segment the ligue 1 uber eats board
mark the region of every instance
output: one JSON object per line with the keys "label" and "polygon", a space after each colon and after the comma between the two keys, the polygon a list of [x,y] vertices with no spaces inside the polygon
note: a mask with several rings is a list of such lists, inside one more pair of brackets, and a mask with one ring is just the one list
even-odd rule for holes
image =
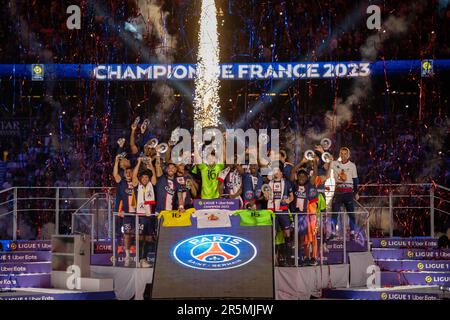
{"label": "ligue 1 uber eats board", "polygon": [[182,227],[160,227],[153,282],[152,299],[178,298],[274,298],[274,291],[272,226],[240,226],[240,217],[231,215],[231,227],[209,228],[197,228],[196,218],[191,218],[192,226]]}

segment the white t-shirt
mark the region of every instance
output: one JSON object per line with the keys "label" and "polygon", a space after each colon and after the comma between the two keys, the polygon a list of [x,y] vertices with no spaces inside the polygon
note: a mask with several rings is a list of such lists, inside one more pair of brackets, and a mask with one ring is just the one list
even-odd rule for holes
{"label": "white t-shirt", "polygon": [[196,210],[191,216],[197,218],[197,228],[208,228],[227,227],[231,227],[231,222],[229,217],[233,214],[233,211],[229,210],[204,209],[206,210]]}
{"label": "white t-shirt", "polygon": [[353,162],[349,161],[344,164],[344,163],[337,161],[332,161],[332,167],[336,184],[336,192],[353,192],[353,179],[357,177],[357,170],[355,165]]}

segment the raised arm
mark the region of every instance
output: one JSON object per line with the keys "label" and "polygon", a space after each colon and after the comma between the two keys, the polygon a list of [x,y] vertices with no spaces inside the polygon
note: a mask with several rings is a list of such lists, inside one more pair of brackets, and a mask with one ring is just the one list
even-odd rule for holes
{"label": "raised arm", "polygon": [[298,169],[303,166],[308,162],[308,160],[304,158],[292,168],[290,176],[290,180],[291,182],[295,182],[297,177],[296,177]]}
{"label": "raised arm", "polygon": [[151,182],[153,186],[156,186],[157,182],[157,173],[154,166],[153,167],[152,159],[149,159],[149,161],[147,165],[147,167],[152,173]]}
{"label": "raised arm", "polygon": [[190,181],[190,189],[191,195],[195,198],[197,196],[199,187],[196,181],[191,177],[190,179],[189,177]]}
{"label": "raised arm", "polygon": [[135,135],[137,127],[137,125],[133,123],[131,127],[130,141],[130,145],[132,154],[137,154],[139,150],[135,143]]}
{"label": "raised arm", "polygon": [[139,168],[141,164],[143,158],[139,157],[136,165],[133,170],[132,179],[132,183],[135,188],[139,183],[138,176],[138,174]]}
{"label": "raised arm", "polygon": [[159,155],[156,156],[155,167],[156,177],[158,178],[162,176],[163,174],[163,172],[160,159]]}
{"label": "raised arm", "polygon": [[319,160],[317,156],[316,156],[313,161],[313,172],[310,178],[310,182],[313,186],[315,183],[315,181],[318,174],[318,160]]}
{"label": "raised arm", "polygon": [[113,170],[113,176],[115,180],[116,183],[120,183],[121,179],[121,178],[118,172],[118,168],[120,160],[120,158],[118,154],[115,158],[115,162]]}
{"label": "raised arm", "polygon": [[172,146],[168,145],[168,148],[164,156],[164,162],[167,163],[174,162],[175,159],[171,159],[171,154]]}

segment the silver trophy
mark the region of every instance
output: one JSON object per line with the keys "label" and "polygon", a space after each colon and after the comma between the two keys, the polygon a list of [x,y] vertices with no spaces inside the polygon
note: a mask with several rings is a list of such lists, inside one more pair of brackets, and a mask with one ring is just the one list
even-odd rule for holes
{"label": "silver trophy", "polygon": [[117,141],[118,144],[121,148],[123,146],[126,140],[126,139],[122,137],[123,138],[119,138]]}
{"label": "silver trophy", "polygon": [[156,146],[156,151],[160,154],[162,154],[166,153],[169,147],[167,143],[162,143]]}
{"label": "silver trophy", "polygon": [[145,146],[151,148],[156,148],[156,146],[157,146],[159,142],[157,138],[155,138],[151,139],[151,140],[147,142]]}
{"label": "silver trophy", "polygon": [[140,116],[136,117],[136,119],[135,119],[133,124],[136,126],[138,125],[140,121],[140,117],[138,117]]}
{"label": "silver trophy", "polygon": [[269,184],[263,184],[261,188],[261,190],[263,193],[263,194],[267,192],[269,195],[269,200],[272,200],[273,198],[273,194],[272,189]]}
{"label": "silver trophy", "polygon": [[145,119],[141,125],[141,130],[144,131],[147,129],[150,123],[150,120],[149,119]]}
{"label": "silver trophy", "polygon": [[148,164],[151,160],[151,158],[147,157],[146,156],[142,151],[139,156],[140,157],[142,158],[142,162],[146,165],[148,165]]}
{"label": "silver trophy", "polygon": [[330,163],[332,161],[332,157],[330,153],[328,152],[324,152],[323,154],[322,152],[321,158],[324,163]]}
{"label": "silver trophy", "polygon": [[186,188],[189,190],[192,188],[191,179],[187,179],[186,182]]}
{"label": "silver trophy", "polygon": [[121,159],[126,158],[127,154],[126,152],[123,152],[121,153],[117,156]]}
{"label": "silver trophy", "polygon": [[151,162],[151,158],[149,157],[143,157],[143,161],[142,162],[146,165],[148,166]]}
{"label": "silver trophy", "polygon": [[329,150],[332,144],[332,143],[331,139],[327,138],[323,138],[320,142],[320,144],[322,147],[324,151],[325,151]]}
{"label": "silver trophy", "polygon": [[315,156],[315,154],[314,150],[308,149],[310,150],[305,151],[304,156],[304,158],[310,161],[313,161]]}

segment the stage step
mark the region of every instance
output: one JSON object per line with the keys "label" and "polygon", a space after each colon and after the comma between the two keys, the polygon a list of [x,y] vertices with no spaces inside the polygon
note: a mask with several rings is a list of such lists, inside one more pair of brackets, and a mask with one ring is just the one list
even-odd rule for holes
{"label": "stage step", "polygon": [[[367,242],[347,241],[346,242],[346,248],[347,252],[360,252],[367,251]],[[337,251],[342,252],[343,250],[343,241],[341,240],[328,240],[324,245],[324,251],[328,250],[329,251]],[[320,241],[319,243],[319,249],[320,247]]]}
{"label": "stage step", "polygon": [[0,265],[7,263],[17,263],[38,262],[51,262],[51,251],[19,251],[17,252],[0,252]]}
{"label": "stage step", "polygon": [[450,286],[450,272],[421,272],[405,271],[399,272],[385,271],[381,271],[381,286],[393,286],[416,285],[437,285]]}
{"label": "stage step", "polygon": [[372,251],[373,258],[377,260],[380,259],[415,260],[450,260],[450,249],[416,249],[418,248],[411,249],[400,249],[378,248],[373,248]]}
{"label": "stage step", "polygon": [[336,289],[327,289],[323,290],[323,297],[327,299],[365,300],[440,300],[444,297],[444,293],[439,290],[438,286],[403,286],[405,287],[383,288],[378,289],[358,288]]}
{"label": "stage step", "polygon": [[382,271],[444,271],[450,271],[450,260],[406,260],[380,259],[375,261]]}
{"label": "stage step", "polygon": [[40,273],[38,274],[46,273],[50,273],[52,268],[51,262],[36,262],[20,263],[16,263],[6,263],[0,264],[0,274],[6,275],[13,274],[33,274]]}
{"label": "stage step", "polygon": [[18,288],[34,287],[35,288],[50,288],[50,274],[22,274],[20,275],[0,275],[0,288],[4,289],[11,288],[11,289]]}
{"label": "stage step", "polygon": [[391,238],[372,238],[371,240],[372,244],[372,248],[427,248],[429,249],[433,248],[437,248],[438,239],[430,237],[417,237],[411,238],[393,237]]}

